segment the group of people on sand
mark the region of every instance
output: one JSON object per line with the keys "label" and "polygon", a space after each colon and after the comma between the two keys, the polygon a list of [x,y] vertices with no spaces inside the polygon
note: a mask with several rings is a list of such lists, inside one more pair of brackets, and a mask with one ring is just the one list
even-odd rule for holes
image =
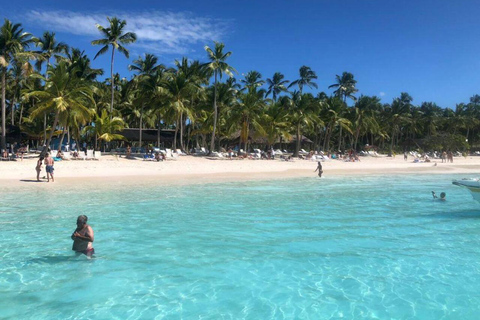
{"label": "group of people on sand", "polygon": [[47,175],[46,174],[47,180],[47,182],[49,182],[51,177],[52,182],[54,182],[54,160],[50,155],[49,153],[46,153],[45,157],[41,156],[40,157],[37,161],[36,167],[37,177],[37,181],[40,181],[40,174],[42,169],[42,165],[44,162]]}
{"label": "group of people on sand", "polygon": [[445,152],[447,151],[443,151],[441,155],[441,159],[443,164],[445,161],[445,163],[449,162],[453,163],[453,153],[451,151]]}

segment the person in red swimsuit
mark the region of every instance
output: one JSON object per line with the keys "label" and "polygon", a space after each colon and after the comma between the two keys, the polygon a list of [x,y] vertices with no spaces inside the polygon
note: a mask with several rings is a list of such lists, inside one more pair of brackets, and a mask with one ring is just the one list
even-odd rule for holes
{"label": "person in red swimsuit", "polygon": [[84,215],[80,215],[77,219],[77,227],[71,237],[74,242],[72,248],[75,252],[84,254],[90,258],[95,252],[94,248],[93,248],[92,244],[94,240],[94,233],[92,228],[87,223],[88,217]]}

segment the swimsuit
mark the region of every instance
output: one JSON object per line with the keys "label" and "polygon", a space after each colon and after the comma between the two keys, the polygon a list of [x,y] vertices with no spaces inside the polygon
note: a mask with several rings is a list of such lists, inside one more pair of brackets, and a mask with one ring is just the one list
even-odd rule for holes
{"label": "swimsuit", "polygon": [[90,248],[82,251],[76,251],[83,254],[84,254],[89,257],[91,257],[94,253],[95,255],[95,251],[94,248]]}
{"label": "swimsuit", "polygon": [[46,172],[49,173],[53,173],[54,169],[53,165],[46,165]]}

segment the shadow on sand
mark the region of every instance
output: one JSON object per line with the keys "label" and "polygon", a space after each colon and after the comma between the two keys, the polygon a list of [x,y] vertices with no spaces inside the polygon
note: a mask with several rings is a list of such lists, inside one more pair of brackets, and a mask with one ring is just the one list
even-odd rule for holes
{"label": "shadow on sand", "polygon": [[22,179],[19,181],[24,182],[34,182],[36,183],[47,182],[42,180],[39,181],[31,179],[32,180],[26,179]]}

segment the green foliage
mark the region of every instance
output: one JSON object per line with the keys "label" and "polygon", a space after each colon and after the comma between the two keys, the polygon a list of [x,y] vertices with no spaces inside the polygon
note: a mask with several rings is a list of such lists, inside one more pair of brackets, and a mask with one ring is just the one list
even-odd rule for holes
{"label": "green foliage", "polygon": [[435,135],[429,136],[423,140],[422,144],[424,149],[428,151],[440,151],[445,150],[458,151],[462,151],[470,149],[470,146],[466,140],[464,136],[456,134],[444,134],[440,135]]}

